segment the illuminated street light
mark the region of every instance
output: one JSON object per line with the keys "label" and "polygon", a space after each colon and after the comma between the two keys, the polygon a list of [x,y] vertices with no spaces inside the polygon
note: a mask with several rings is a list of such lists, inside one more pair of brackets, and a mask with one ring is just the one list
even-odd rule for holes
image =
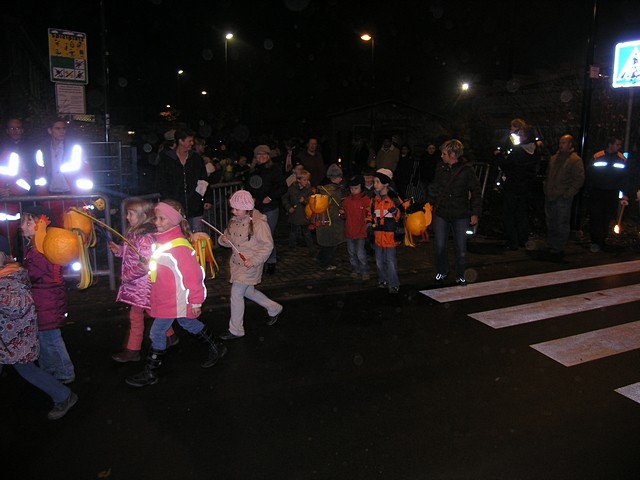
{"label": "illuminated street light", "polygon": [[470,87],[469,83],[465,82],[461,84],[461,90],[464,91],[468,91]]}
{"label": "illuminated street light", "polygon": [[184,74],[184,70],[182,69],[178,69],[177,72],[177,101],[179,109],[182,105],[181,92],[181,78]]}
{"label": "illuminated street light", "polygon": [[225,69],[225,75],[228,71],[228,43],[233,37],[233,33],[226,33],[225,38],[224,45],[224,49]]}
{"label": "illuminated street light", "polygon": [[371,108],[370,129],[371,127],[370,142],[372,146],[375,139],[375,115],[374,111],[375,105],[375,41],[373,36],[367,33],[360,35],[360,39],[366,42],[371,42],[371,60],[372,82],[372,91]]}
{"label": "illuminated street light", "polygon": [[206,90],[202,90],[204,91],[201,91],[201,95],[206,96],[208,92]]}

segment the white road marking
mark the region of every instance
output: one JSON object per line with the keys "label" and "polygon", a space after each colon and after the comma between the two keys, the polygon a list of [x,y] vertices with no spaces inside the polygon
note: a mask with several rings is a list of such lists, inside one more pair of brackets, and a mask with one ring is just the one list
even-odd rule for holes
{"label": "white road marking", "polygon": [[510,278],[486,282],[470,283],[465,287],[456,286],[434,289],[422,290],[421,293],[441,303],[467,299],[534,288],[573,282],[584,280],[628,273],[640,272],[640,260],[560,271],[555,272]]}
{"label": "white road marking", "polygon": [[636,403],[640,403],[640,383],[635,383],[626,386],[615,389],[615,392],[619,393],[624,396],[636,402]]}
{"label": "white road marking", "polygon": [[503,328],[547,319],[564,315],[593,310],[610,306],[633,302],[640,299],[640,284],[621,287],[548,300],[470,314],[469,316],[486,324],[495,329]]}
{"label": "white road marking", "polygon": [[549,341],[529,346],[567,367],[576,365],[625,352],[640,348],[640,321],[624,324]]}

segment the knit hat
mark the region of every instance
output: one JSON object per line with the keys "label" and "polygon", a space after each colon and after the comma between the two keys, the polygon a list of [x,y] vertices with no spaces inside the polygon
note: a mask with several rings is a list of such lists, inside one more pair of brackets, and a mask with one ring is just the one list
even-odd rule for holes
{"label": "knit hat", "polygon": [[350,187],[355,186],[362,186],[364,183],[364,177],[361,175],[356,175],[352,177],[351,177],[349,181],[349,185]]}
{"label": "knit hat", "polygon": [[231,197],[229,201],[231,207],[235,209],[240,210],[249,211],[254,209],[255,205],[254,200],[252,196],[248,191],[244,190],[237,190]]}
{"label": "knit hat", "polygon": [[25,213],[31,214],[36,220],[43,216],[47,217],[50,222],[48,226],[54,226],[54,217],[50,209],[37,205],[30,205],[24,207],[22,211]]}
{"label": "knit hat", "polygon": [[158,202],[155,206],[155,211],[161,213],[170,223],[172,227],[180,224],[184,218],[182,214],[172,206],[164,202]]}
{"label": "knit hat", "polygon": [[387,185],[391,183],[391,179],[393,178],[393,173],[391,170],[384,168],[379,168],[374,175],[376,177],[380,180],[381,183]]}
{"label": "knit hat", "polygon": [[329,178],[333,178],[342,177],[343,173],[341,169],[337,164],[333,163],[328,167],[326,175]]}
{"label": "knit hat", "polygon": [[264,153],[269,154],[271,153],[271,148],[267,145],[259,145],[254,148],[254,156],[260,153]]}

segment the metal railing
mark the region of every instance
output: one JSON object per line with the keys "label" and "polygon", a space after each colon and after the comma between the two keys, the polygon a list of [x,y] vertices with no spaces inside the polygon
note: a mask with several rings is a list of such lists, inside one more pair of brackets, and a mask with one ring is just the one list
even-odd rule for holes
{"label": "metal railing", "polygon": [[[11,254],[15,256],[25,246],[17,242],[23,242],[22,237],[18,235],[20,220],[23,210],[27,206],[39,205],[50,209],[54,215],[57,211],[64,212],[73,207],[82,207],[93,204],[98,200],[104,202],[104,218],[98,218],[111,227],[110,208],[110,201],[108,196],[101,193],[95,193],[90,195],[62,195],[40,196],[25,196],[5,197],[0,200],[0,211],[4,213],[11,212],[16,219],[0,221],[0,233],[7,238]],[[96,246],[89,248],[89,257],[93,276],[108,276],[110,289],[115,291],[115,278],[113,257],[107,247],[108,235],[96,226]],[[64,274],[65,278],[78,278],[79,274],[69,271]],[[99,215],[101,211],[96,209],[95,214]],[[64,225],[55,225],[61,228]]]}

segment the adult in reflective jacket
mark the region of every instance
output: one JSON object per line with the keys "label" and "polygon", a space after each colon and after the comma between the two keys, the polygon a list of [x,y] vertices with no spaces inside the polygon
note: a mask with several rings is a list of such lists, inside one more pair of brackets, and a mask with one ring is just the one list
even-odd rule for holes
{"label": "adult in reflective jacket", "polygon": [[628,198],[624,193],[627,188],[628,176],[626,170],[626,159],[620,151],[622,144],[621,139],[612,135],[608,140],[606,149],[597,152],[590,161],[587,170],[588,209],[591,244],[590,249],[594,254],[605,248],[605,239],[608,233],[611,222],[615,217],[619,203],[628,204]]}
{"label": "adult in reflective jacket", "polygon": [[[36,195],[76,195],[91,194],[93,190],[93,183],[92,170],[87,160],[85,152],[81,145],[67,141],[66,136],[67,123],[62,119],[55,117],[51,122],[47,130],[50,138],[35,154],[36,166],[36,172],[34,182]],[[63,225],[64,201],[51,201],[48,205],[53,214],[56,224]]]}

